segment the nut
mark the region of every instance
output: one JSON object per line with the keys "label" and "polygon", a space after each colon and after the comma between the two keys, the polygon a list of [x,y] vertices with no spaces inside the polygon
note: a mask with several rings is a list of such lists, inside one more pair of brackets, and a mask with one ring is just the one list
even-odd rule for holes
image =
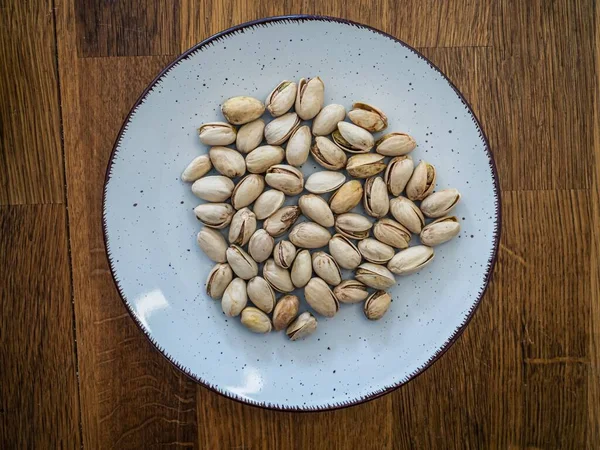
{"label": "nut", "polygon": [[326,317],[333,317],[339,309],[339,302],[325,281],[320,278],[314,277],[307,284],[304,289],[305,298],[308,304],[318,313]]}
{"label": "nut", "polygon": [[309,312],[304,312],[293,322],[289,326],[286,331],[287,336],[293,341],[301,339],[315,332],[317,327],[317,321],[315,317]]}
{"label": "nut", "polygon": [[285,269],[289,269],[292,265],[296,256],[297,251],[294,245],[290,241],[284,240],[280,240],[275,246],[273,254],[274,263]]}
{"label": "nut", "polygon": [[342,214],[351,210],[360,203],[360,201],[363,195],[363,187],[359,180],[350,180],[342,186],[334,193],[332,195],[329,200],[329,205],[332,211],[336,214]]}
{"label": "nut", "polygon": [[240,278],[234,278],[223,293],[221,304],[223,312],[230,317],[238,316],[246,306],[247,300],[246,282]]}
{"label": "nut", "polygon": [[309,127],[305,125],[298,128],[292,133],[286,146],[286,159],[288,163],[293,166],[300,166],[305,163],[310,152],[311,140],[312,139]]}
{"label": "nut", "polygon": [[323,106],[324,100],[324,82],[318,77],[310,79],[301,79],[298,84],[297,94],[295,104],[295,110],[302,120],[309,120],[315,117],[319,112]]}
{"label": "nut", "polygon": [[378,290],[369,296],[364,305],[364,312],[366,317],[370,320],[378,320],[382,318],[388,310],[391,303],[391,296],[386,292],[382,290]]}
{"label": "nut", "polygon": [[357,102],[353,104],[351,111],[348,114],[349,119],[358,126],[372,132],[380,132],[388,126],[388,120],[386,115],[382,111],[375,107],[366,103]]}
{"label": "nut", "polygon": [[330,134],[337,129],[338,122],[343,121],[346,114],[345,108],[341,105],[335,104],[331,104],[324,107],[314,119],[312,129],[312,133],[316,136],[325,136]]}
{"label": "nut", "polygon": [[435,188],[436,176],[436,170],[434,166],[422,160],[416,167],[411,177],[406,186],[406,196],[411,200],[422,200],[432,193]]}
{"label": "nut", "polygon": [[259,100],[251,97],[239,96],[226,100],[222,105],[221,110],[223,115],[231,124],[238,125],[244,124],[255,120],[261,117],[265,110],[265,105]]}
{"label": "nut", "polygon": [[395,283],[395,278],[392,272],[391,272],[384,266],[371,263],[362,263],[357,269],[355,275],[357,280],[372,288],[382,290],[392,287]]}
{"label": "nut", "polygon": [[391,159],[385,171],[384,179],[391,195],[398,196],[403,192],[414,170],[414,164],[412,159],[410,156],[404,155]]}
{"label": "nut", "polygon": [[267,260],[271,255],[273,251],[274,247],[274,238],[268,234],[266,230],[262,229],[257,229],[249,240],[248,247],[249,252],[252,257],[257,263],[261,263]]}
{"label": "nut", "polygon": [[265,123],[262,119],[257,119],[244,125],[238,130],[236,141],[236,149],[240,152],[246,154],[258,147],[261,143],[264,135]]}
{"label": "nut", "polygon": [[231,196],[235,186],[232,180],[225,176],[209,176],[200,178],[193,183],[192,187],[192,191],[197,197],[210,202],[224,202]]}
{"label": "nut", "polygon": [[334,288],[333,292],[337,299],[342,303],[346,303],[350,304],[354,303],[358,303],[365,300],[368,296],[367,286],[359,281],[355,280],[346,280]]}
{"label": "nut", "polygon": [[347,122],[340,121],[337,125],[338,129],[332,133],[332,140],[342,149],[351,153],[368,153],[373,147],[375,142],[373,135],[363,128]]}
{"label": "nut", "polygon": [[384,181],[381,177],[371,177],[366,180],[364,190],[363,204],[366,212],[372,217],[379,218],[386,216],[389,210],[389,199],[386,185]]}
{"label": "nut", "polygon": [[208,295],[215,300],[220,299],[233,278],[233,272],[228,263],[219,263],[221,264],[216,264],[210,272],[207,278],[206,289]]}
{"label": "nut", "polygon": [[345,213],[336,217],[335,229],[340,233],[350,239],[366,239],[369,235],[369,231],[372,227],[372,223],[365,217],[356,213]]}
{"label": "nut", "polygon": [[231,205],[223,203],[206,203],[197,206],[194,210],[196,217],[205,225],[213,228],[222,229],[228,226],[231,221],[235,211]]}
{"label": "nut", "polygon": [[231,178],[242,176],[246,172],[246,167],[244,157],[237,151],[227,147],[215,146],[210,149],[209,154],[213,167],[220,173],[225,176]]}
{"label": "nut", "polygon": [[303,215],[324,227],[332,227],[335,222],[334,215],[326,201],[320,196],[313,194],[307,194],[300,197],[298,203]]}
{"label": "nut", "polygon": [[284,234],[298,219],[301,213],[299,206],[284,206],[278,210],[266,219],[263,224],[263,228],[273,237],[278,237]]}
{"label": "nut", "polygon": [[263,278],[270,284],[272,288],[279,292],[286,293],[294,291],[294,286],[292,283],[289,271],[276,265],[273,259],[268,259],[263,266]]}
{"label": "nut", "polygon": [[297,92],[297,85],[295,82],[284,80],[270,93],[265,102],[266,108],[273,117],[278,117],[288,112],[294,104]]}
{"label": "nut", "polygon": [[461,197],[459,191],[455,189],[446,189],[434,193],[430,195],[422,201],[420,208],[424,215],[431,218],[436,218],[445,216],[457,205]]}
{"label": "nut", "polygon": [[304,222],[294,226],[289,235],[289,240],[298,247],[312,249],[323,247],[329,242],[331,235],[327,229],[313,222]]}
{"label": "nut", "polygon": [[339,170],[345,167],[347,159],[346,154],[339,147],[326,137],[322,136],[317,136],[310,150],[311,153],[316,162],[327,169],[334,170]]}
{"label": "nut", "polygon": [[229,231],[229,243],[242,246],[246,245],[256,230],[256,216],[249,208],[245,207],[234,214]]}
{"label": "nut", "polygon": [[187,182],[193,182],[197,180],[207,174],[212,168],[212,164],[208,155],[200,155],[193,159],[186,168],[183,172],[181,176],[182,181]]}
{"label": "nut", "polygon": [[296,168],[290,165],[278,164],[269,168],[265,177],[266,183],[273,188],[282,191],[285,195],[293,196],[301,193],[304,187],[304,178],[302,172]]}
{"label": "nut", "polygon": [[312,266],[311,255],[309,250],[304,249],[299,252],[296,257],[293,263],[291,273],[291,280],[295,287],[300,288],[304,287],[308,282],[312,275]]}
{"label": "nut", "polygon": [[256,200],[254,204],[253,210],[258,220],[263,220],[270,216],[282,206],[285,200],[285,194],[278,190],[272,189],[262,193]]}
{"label": "nut", "polygon": [[245,326],[251,331],[258,333],[267,333],[271,331],[272,327],[271,322],[268,316],[258,308],[251,307],[247,307],[242,310],[241,316],[241,323]]}
{"label": "nut", "polygon": [[372,238],[368,238],[358,242],[358,248],[362,256],[369,262],[377,264],[385,264],[394,256],[395,252],[392,247],[377,240]]}
{"label": "nut", "polygon": [[239,210],[240,209],[250,205],[260,196],[264,189],[265,183],[263,176],[255,174],[249,174],[240,180],[235,187],[231,196],[231,203],[234,208]]}
{"label": "nut", "polygon": [[434,257],[434,250],[430,247],[420,245],[418,246],[413,246],[399,252],[388,262],[387,266],[389,270],[398,275],[408,275],[417,272],[433,261]]}
{"label": "nut", "polygon": [[272,166],[280,163],[283,161],[285,154],[284,149],[278,146],[264,145],[266,146],[260,146],[249,153],[246,157],[246,165],[248,172],[256,174],[264,173]]}
{"label": "nut", "polygon": [[349,158],[346,165],[346,169],[351,176],[358,178],[368,178],[377,174],[384,170],[386,166],[383,155],[372,153],[368,153],[362,154],[355,155]]}
{"label": "nut", "polygon": [[306,181],[305,188],[310,192],[314,194],[321,194],[334,191],[343,185],[346,179],[345,175],[343,173],[331,171],[322,171],[311,174]]}
{"label": "nut", "polygon": [[259,276],[251,278],[247,283],[247,294],[252,303],[259,309],[268,314],[272,312],[276,302],[276,297],[274,291],[266,280]]}
{"label": "nut", "polygon": [[460,224],[455,216],[447,216],[438,219],[430,223],[423,228],[420,234],[420,239],[423,244],[432,247],[447,242],[459,234],[460,230]]}
{"label": "nut", "polygon": [[230,124],[223,122],[212,122],[210,123],[205,123],[198,128],[199,139],[203,144],[211,146],[220,146],[229,145],[235,142],[237,133],[235,128]]}
{"label": "nut", "polygon": [[294,295],[289,294],[283,296],[276,304],[273,314],[273,324],[276,331],[282,330],[288,326],[296,317],[298,313],[300,303],[298,297]]}
{"label": "nut", "polygon": [[341,272],[339,267],[334,258],[330,255],[322,251],[317,251],[312,256],[312,266],[315,274],[329,284],[335,286],[341,283]]}
{"label": "nut", "polygon": [[416,142],[411,136],[405,133],[393,132],[383,136],[376,142],[376,152],[385,156],[400,156],[412,152],[416,147]]}
{"label": "nut", "polygon": [[212,260],[219,263],[224,263],[227,261],[226,256],[226,252],[228,245],[225,239],[219,231],[208,227],[203,227],[197,235],[197,243],[204,253]]}
{"label": "nut", "polygon": [[296,113],[287,113],[273,120],[266,125],[264,132],[267,143],[271,145],[280,145],[287,141],[300,125],[300,119]]}
{"label": "nut", "polygon": [[226,252],[227,260],[232,269],[237,276],[245,280],[248,280],[258,275],[258,267],[256,262],[252,259],[250,255],[237,245],[231,245]]}
{"label": "nut", "polygon": [[376,239],[381,242],[388,245],[400,249],[406,249],[411,239],[411,232],[399,223],[391,219],[385,218],[377,221],[373,227],[373,233]]}
{"label": "nut", "polygon": [[329,251],[339,266],[345,269],[353,270],[361,263],[362,259],[361,253],[351,240],[341,234],[335,234],[329,242]]}
{"label": "nut", "polygon": [[390,209],[393,216],[398,222],[412,232],[418,234],[421,232],[425,222],[423,215],[418,207],[410,200],[404,197],[398,197],[390,200]]}

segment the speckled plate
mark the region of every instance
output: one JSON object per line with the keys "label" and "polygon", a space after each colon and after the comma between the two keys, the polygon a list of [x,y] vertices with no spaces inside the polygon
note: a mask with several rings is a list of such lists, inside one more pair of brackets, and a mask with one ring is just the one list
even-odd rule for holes
{"label": "speckled plate", "polygon": [[[359,24],[326,17],[293,16],[264,19],[235,27],[203,41],[170,64],[146,89],[129,114],[118,137],[107,171],[103,209],[106,246],[114,279],[125,304],[142,331],[169,361],[200,383],[228,397],[259,406],[290,410],[325,410],[356,404],[393,390],[425,370],[459,337],[481,300],[494,265],[500,230],[500,198],[494,162],[481,127],[465,99],[439,70],[413,48],[387,34]],[[252,334],[235,319],[225,318],[218,302],[206,297],[204,283],[212,264],[199,250],[194,240],[200,226],[191,210],[200,202],[178,177],[190,159],[209,150],[198,141],[196,129],[200,123],[221,120],[219,105],[224,99],[237,95],[249,95],[264,99],[278,81],[318,75],[325,81],[326,103],[341,103],[349,108],[353,101],[362,100],[378,106],[389,116],[389,131],[408,131],[420,144],[412,155],[414,160],[426,159],[438,168],[437,188],[456,187],[463,193],[462,201],[455,211],[463,226],[458,238],[437,248],[435,262],[417,274],[399,279],[392,291],[393,302],[387,315],[377,323],[366,320],[359,305],[344,305],[333,319],[320,318],[317,333],[302,342],[289,342],[284,333]],[[303,168],[305,176],[318,169],[310,158]]]}

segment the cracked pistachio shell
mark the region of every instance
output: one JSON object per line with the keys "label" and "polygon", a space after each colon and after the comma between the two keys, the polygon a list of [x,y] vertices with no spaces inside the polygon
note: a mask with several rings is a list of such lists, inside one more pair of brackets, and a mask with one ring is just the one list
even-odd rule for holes
{"label": "cracked pistachio shell", "polygon": [[258,147],[262,143],[265,126],[265,122],[261,119],[257,119],[244,125],[238,130],[236,141],[236,149],[240,152],[246,154]]}
{"label": "cracked pistachio shell", "polygon": [[271,189],[264,192],[258,197],[254,203],[253,210],[258,220],[263,220],[270,216],[282,206],[285,200],[285,194],[279,190]]}
{"label": "cracked pistachio shell", "polygon": [[241,96],[230,98],[223,103],[221,109],[223,115],[231,124],[238,125],[245,124],[255,120],[261,117],[265,110],[265,105],[259,100],[253,97]]}
{"label": "cracked pistachio shell", "polygon": [[324,82],[318,77],[310,79],[301,79],[298,84],[297,94],[295,102],[295,111],[302,120],[309,120],[314,118],[320,111],[324,103]]}
{"label": "cracked pistachio shell", "polygon": [[291,280],[295,287],[300,288],[304,287],[308,282],[312,275],[312,264],[311,255],[309,250],[304,249],[299,252],[296,257],[293,263],[291,273]]}
{"label": "cracked pistachio shell", "polygon": [[209,202],[224,202],[232,195],[235,185],[231,179],[225,176],[213,176],[203,177],[195,181],[192,186],[192,192],[198,197]]}
{"label": "cracked pistachio shell", "polygon": [[358,303],[365,300],[368,296],[368,287],[359,281],[350,279],[352,280],[346,280],[334,288],[334,295],[338,298],[339,302],[349,304]]}
{"label": "cracked pistachio shell", "polygon": [[256,174],[249,174],[240,180],[234,189],[231,198],[231,203],[234,208],[239,210],[253,203],[260,195],[263,192],[265,184],[264,177]]}
{"label": "cracked pistachio shell", "polygon": [[293,341],[299,340],[304,338],[315,332],[317,328],[317,319],[309,312],[304,312],[293,322],[289,325],[286,331],[286,335]]}
{"label": "cracked pistachio shell", "polygon": [[391,303],[391,296],[386,292],[382,290],[378,290],[369,296],[365,302],[363,309],[366,317],[370,320],[378,320],[382,318],[388,310]]}
{"label": "cracked pistachio shell", "polygon": [[382,172],[386,167],[383,155],[372,153],[367,153],[365,154],[361,154],[355,155],[349,158],[346,165],[346,169],[350,175],[356,178],[368,178]]}
{"label": "cracked pistachio shell", "polygon": [[332,133],[332,137],[335,143],[342,149],[351,153],[367,153],[372,149],[375,143],[373,135],[366,130],[356,125],[346,122],[340,121],[337,125],[337,130]]}
{"label": "cracked pistachio shell", "polygon": [[362,263],[357,269],[355,275],[356,279],[371,288],[383,290],[392,287],[395,283],[395,278],[393,273],[384,266],[371,263]]}
{"label": "cracked pistachio shell", "polygon": [[258,275],[258,265],[247,252],[237,245],[230,245],[226,252],[227,260],[232,269],[237,276],[245,280],[248,280]]}
{"label": "cracked pistachio shell", "polygon": [[332,195],[329,200],[329,205],[332,211],[336,214],[342,214],[351,210],[360,203],[363,193],[363,187],[360,181],[356,180],[350,180],[343,185],[334,193]]}
{"label": "cracked pistachio shell", "polygon": [[447,215],[458,203],[461,197],[459,190],[451,188],[453,189],[445,189],[434,193],[430,195],[422,201],[420,208],[424,215],[431,218],[438,218]]}
{"label": "cracked pistachio shell", "polygon": [[400,249],[406,249],[411,239],[411,232],[399,223],[389,218],[383,218],[376,222],[373,228],[373,233],[376,239],[381,242],[388,245]]}
{"label": "cracked pistachio shell", "polygon": [[388,262],[387,266],[389,270],[398,275],[408,275],[417,272],[433,261],[434,257],[434,252],[433,248],[423,245],[416,246],[413,246],[399,252]]}
{"label": "cracked pistachio shell", "polygon": [[377,264],[385,264],[394,256],[395,252],[392,247],[377,240],[372,238],[368,238],[358,242],[358,248],[362,256],[369,262]]}
{"label": "cracked pistachio shell", "polygon": [[416,142],[409,134],[398,132],[393,132],[383,136],[376,142],[376,152],[386,156],[399,156],[408,154],[416,148]]}
{"label": "cracked pistachio shell", "polygon": [[313,194],[307,194],[300,197],[298,203],[303,215],[322,226],[328,228],[334,226],[335,221],[333,213],[326,201],[321,196]]}
{"label": "cracked pistachio shell", "polygon": [[390,200],[390,207],[391,213],[396,220],[410,231],[416,234],[420,233],[425,223],[425,220],[421,211],[411,200],[401,196]]}
{"label": "cracked pistachio shell", "polygon": [[306,182],[305,187],[308,191],[314,194],[321,194],[334,191],[343,185],[346,179],[345,175],[341,172],[329,171],[320,171],[309,176]]}
{"label": "cracked pistachio shell", "polygon": [[236,212],[233,217],[230,226],[228,238],[230,243],[242,246],[246,245],[256,230],[257,223],[255,215],[249,208],[245,207]]}
{"label": "cracked pistachio shell", "polygon": [[208,295],[212,298],[216,300],[221,298],[227,287],[231,282],[233,278],[233,272],[228,263],[221,263],[215,265],[210,272],[207,278],[206,289]]}
{"label": "cracked pistachio shell", "polygon": [[181,176],[182,181],[187,182],[193,182],[197,180],[207,174],[212,168],[212,164],[208,155],[200,155],[193,159],[186,168],[183,172]]}
{"label": "cracked pistachio shell", "polygon": [[292,133],[286,146],[286,161],[293,166],[300,166],[305,163],[310,152],[311,142],[312,139],[310,129],[307,125],[298,128]]}
{"label": "cracked pistachio shell", "polygon": [[212,260],[219,263],[224,263],[227,261],[226,252],[228,245],[225,239],[219,231],[208,227],[203,227],[197,235],[197,242],[202,251]]}
{"label": "cracked pistachio shell", "polygon": [[286,113],[291,109],[295,102],[297,91],[297,85],[294,81],[284,80],[276,86],[268,96],[265,103],[266,104],[266,108],[273,117],[278,117]]}
{"label": "cracked pistachio shell", "polygon": [[257,147],[246,156],[246,167],[249,173],[258,174],[266,172],[271,166],[281,163],[283,161],[285,154],[284,149],[278,146],[266,145]]}
{"label": "cracked pistachio shell", "polygon": [[296,317],[298,314],[300,302],[297,296],[289,294],[283,296],[277,303],[273,312],[273,320],[274,330],[279,331],[285,329]]}
{"label": "cracked pistachio shell", "polygon": [[237,133],[235,128],[230,124],[223,122],[212,122],[201,125],[198,129],[199,140],[204,144],[211,146],[220,146],[229,145],[235,142]]}
{"label": "cracked pistachio shell", "polygon": [[312,266],[316,275],[332,286],[337,286],[342,281],[340,268],[334,258],[326,252],[319,251],[312,254]]}
{"label": "cracked pistachio shell", "polygon": [[335,229],[340,233],[350,239],[366,239],[369,235],[369,231],[372,227],[372,223],[366,217],[356,213],[347,213],[336,216]]}
{"label": "cracked pistachio shell", "polygon": [[330,231],[314,222],[303,222],[296,225],[291,231],[289,235],[289,239],[296,247],[311,249],[319,248],[327,245],[331,237]]}
{"label": "cracked pistachio shell", "polygon": [[275,264],[274,260],[271,258],[266,261],[263,267],[263,278],[270,284],[272,288],[279,292],[286,293],[292,292],[295,288],[291,280],[290,273],[287,269],[284,269]]}
{"label": "cracked pistachio shell", "polygon": [[331,104],[324,107],[314,119],[312,129],[312,133],[316,136],[325,136],[330,134],[337,129],[338,122],[343,121],[346,115],[345,109],[342,105],[336,104]]}
{"label": "cracked pistachio shell", "polygon": [[241,315],[241,323],[245,326],[251,331],[257,333],[267,333],[271,331],[272,327],[271,322],[269,318],[264,312],[257,308],[251,307],[247,307],[242,310]]}
{"label": "cracked pistachio shell", "polygon": [[301,213],[299,206],[284,206],[278,210],[266,219],[263,224],[263,228],[273,237],[279,237],[289,230],[299,217]]}
{"label": "cracked pistachio shell", "polygon": [[246,306],[247,302],[247,297],[246,282],[240,278],[235,278],[230,283],[223,294],[221,302],[222,309],[226,316],[231,317],[238,316]]}
{"label": "cracked pistachio shell", "polygon": [[363,204],[366,212],[372,217],[379,218],[386,216],[390,207],[388,194],[386,185],[382,177],[370,177],[365,181]]}
{"label": "cracked pistachio shell", "polygon": [[194,210],[196,217],[205,225],[214,228],[221,229],[227,227],[231,221],[235,211],[231,205],[224,203],[206,203],[197,206]]}
{"label": "cracked pistachio shell", "polygon": [[243,176],[246,171],[246,164],[243,156],[237,151],[227,147],[216,146],[209,149],[209,156],[213,166],[218,172],[227,177],[232,178]]}
{"label": "cracked pistachio shell", "polygon": [[323,136],[317,136],[314,143],[311,147],[310,151],[316,162],[326,169],[335,170],[339,170],[344,168],[347,161],[347,157],[343,150],[342,150],[328,138]]}
{"label": "cracked pistachio shell", "polygon": [[411,177],[406,186],[406,196],[411,200],[422,200],[432,193],[435,188],[436,176],[436,170],[434,166],[422,160],[415,168]]}
{"label": "cracked pistachio shell", "polygon": [[388,126],[388,118],[380,109],[366,103],[357,102],[353,104],[351,111],[348,114],[349,119],[356,125],[371,132],[380,132]]}
{"label": "cracked pistachio shell", "polygon": [[263,229],[257,229],[249,240],[248,247],[249,253],[257,263],[261,263],[267,260],[272,254],[275,245],[274,238]]}
{"label": "cracked pistachio shell", "polygon": [[302,172],[298,169],[292,166],[283,164],[279,164],[273,166],[268,169],[265,178],[266,183],[273,188],[281,191],[287,195],[292,196],[300,194],[304,188],[304,178]]}
{"label": "cracked pistachio shell", "polygon": [[300,119],[296,113],[287,113],[273,120],[266,125],[264,132],[267,143],[271,145],[280,145],[287,141],[300,125]]}
{"label": "cracked pistachio shell", "polygon": [[430,223],[423,228],[420,234],[420,239],[423,244],[432,247],[447,242],[459,234],[460,230],[460,224],[457,218],[453,216],[447,216],[438,219]]}
{"label": "cracked pistachio shell", "polygon": [[333,317],[339,309],[339,302],[326,282],[320,278],[314,276],[304,288],[305,299],[311,308],[320,314],[326,317]]}
{"label": "cracked pistachio shell", "polygon": [[257,308],[268,314],[272,312],[276,302],[276,298],[275,293],[272,288],[266,280],[259,276],[251,278],[247,283],[247,293],[250,300]]}
{"label": "cracked pistachio shell", "polygon": [[296,247],[289,241],[285,240],[281,240],[275,245],[273,255],[274,262],[279,266],[285,269],[290,269],[293,263],[297,253]]}
{"label": "cracked pistachio shell", "polygon": [[414,170],[414,165],[412,157],[405,155],[394,158],[389,162],[385,171],[384,180],[391,195],[398,196],[403,192]]}
{"label": "cracked pistachio shell", "polygon": [[329,242],[329,250],[332,256],[340,267],[351,270],[355,269],[362,262],[362,257],[358,249],[350,239],[340,234],[335,234]]}

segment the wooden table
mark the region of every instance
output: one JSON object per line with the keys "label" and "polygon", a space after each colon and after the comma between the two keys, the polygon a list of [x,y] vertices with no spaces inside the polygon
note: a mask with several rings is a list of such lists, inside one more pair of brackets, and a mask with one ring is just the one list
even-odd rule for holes
{"label": "wooden table", "polygon": [[[298,0],[276,2],[236,0],[4,0],[0,12],[0,448],[167,448],[304,449],[599,448],[600,436],[600,5],[591,0],[451,0],[333,0],[319,4]],[[107,160],[120,125],[143,88],[170,61],[197,41],[232,25],[265,16],[293,13],[323,14],[344,17],[377,27],[410,43],[435,62],[461,90],[481,120],[496,159],[502,187],[503,234],[494,278],[470,326],[448,353],[417,379],[385,397],[351,408],[325,413],[280,413],[247,406],[229,400],[193,383],[155,351],[126,312],[111,279],[101,233],[101,196]]]}

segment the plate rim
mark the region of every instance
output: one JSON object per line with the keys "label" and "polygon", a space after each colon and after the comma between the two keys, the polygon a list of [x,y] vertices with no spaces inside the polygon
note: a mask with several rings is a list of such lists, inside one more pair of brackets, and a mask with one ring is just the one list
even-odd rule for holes
{"label": "plate rim", "polygon": [[[478,118],[469,103],[460,91],[442,70],[415,48],[398,38],[374,27],[344,18],[322,15],[300,14],[265,17],[238,24],[210,36],[191,47],[165,66],[143,91],[137,99],[124,119],[113,146],[106,169],[102,197],[102,225],[104,246],[113,282],[126,309],[136,325],[158,353],[176,368],[194,382],[222,396],[243,404],[270,410],[293,412],[318,412],[338,410],[368,402],[394,391],[412,381],[427,370],[447,352],[463,333],[477,311],[493,275],[497,259],[502,229],[502,203],[500,186],[496,163],[490,148],[489,141]],[[348,401],[322,406],[288,406],[257,401],[236,395],[209,383],[194,374],[164,350],[146,330],[129,304],[117,278],[108,242],[108,229],[106,219],[107,204],[106,199],[108,184],[110,180],[113,163],[124,134],[133,115],[158,82],[180,63],[204,47],[229,35],[233,35],[247,28],[281,22],[304,22],[306,21],[334,22],[369,30],[390,39],[404,47],[426,62],[431,68],[438,72],[458,96],[467,109],[480,134],[492,173],[494,195],[497,200],[493,250],[488,260],[485,279],[477,298],[465,319],[423,365],[408,375],[406,379],[395,384]]]}

